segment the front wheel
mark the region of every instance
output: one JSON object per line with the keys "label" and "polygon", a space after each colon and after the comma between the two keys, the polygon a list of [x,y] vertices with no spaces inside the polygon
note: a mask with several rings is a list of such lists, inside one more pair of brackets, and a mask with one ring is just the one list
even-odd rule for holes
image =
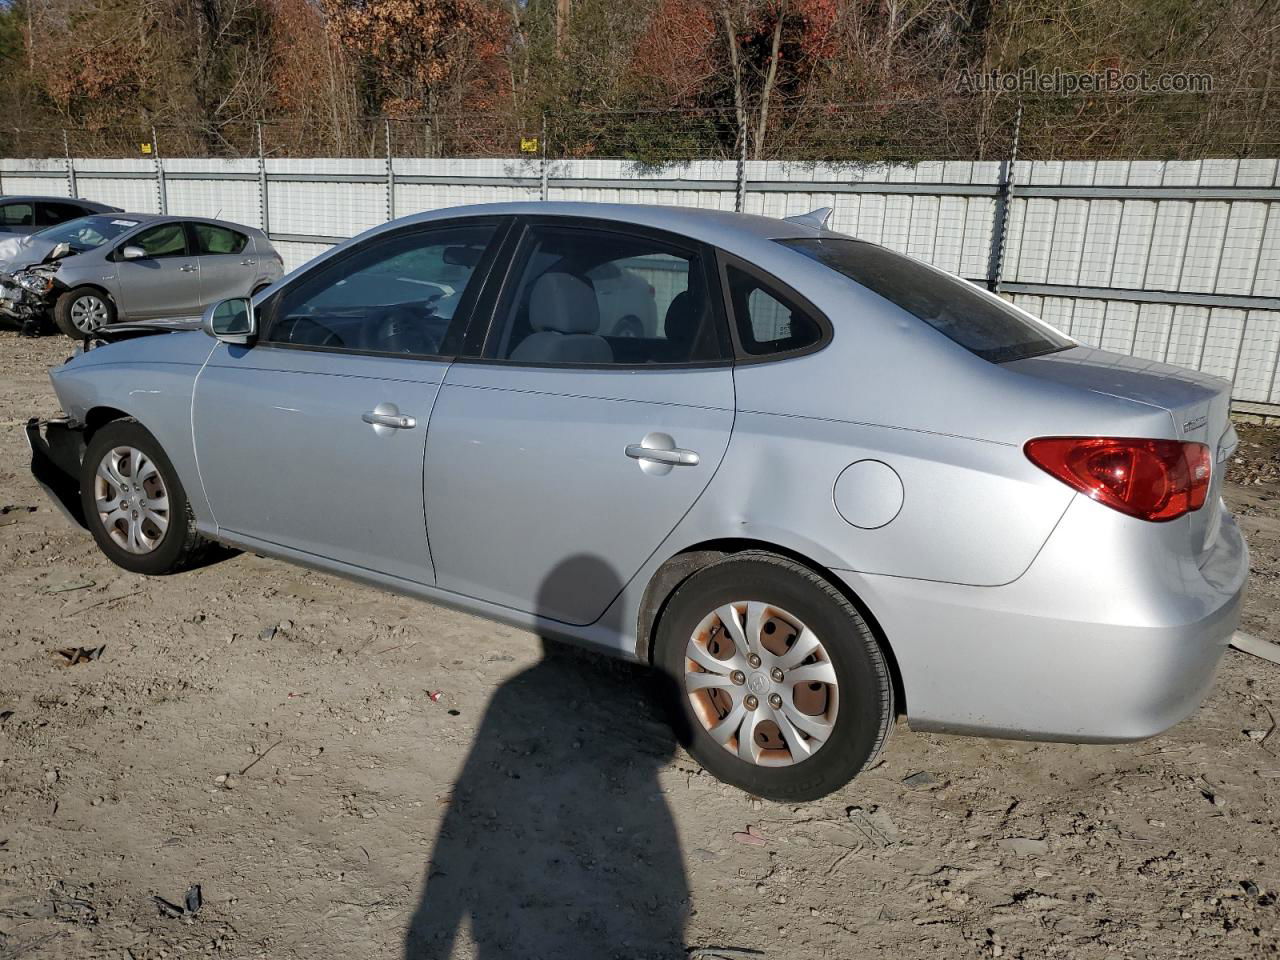
{"label": "front wheel", "polygon": [[846,784],[878,754],[888,737],[894,715],[893,689],[886,658],[868,624],[846,597],[810,569],[775,554],[739,554],[699,571],[677,588],[661,618],[656,639],[655,664],[668,678],[674,694],[677,726],[690,753],[714,776],[757,796],[782,801],[806,801],[823,796]]}
{"label": "front wheel", "polygon": [[120,567],[139,574],[162,575],[188,568],[202,554],[205,543],[196,531],[187,496],[168,457],[153,436],[135,420],[119,420],[101,427],[88,443],[81,469],[81,502],[88,527],[103,553]]}
{"label": "front wheel", "polygon": [[84,339],[103,327],[115,322],[116,312],[113,302],[105,294],[91,287],[77,287],[63,294],[57,299],[54,310],[55,323],[61,332],[74,339]]}

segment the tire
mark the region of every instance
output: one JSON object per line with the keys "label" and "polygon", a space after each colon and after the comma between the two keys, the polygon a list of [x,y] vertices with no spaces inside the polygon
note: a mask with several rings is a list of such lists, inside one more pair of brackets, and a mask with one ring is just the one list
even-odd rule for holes
{"label": "tire", "polygon": [[[681,584],[668,601],[657,627],[654,659],[672,703],[674,726],[684,746],[714,776],[755,796],[789,802],[814,800],[839,789],[866,767],[884,747],[894,720],[894,690],[886,658],[867,622],[847,598],[809,568],[774,554],[751,552],[731,556],[697,572]],[[716,611],[733,609],[743,636],[750,630],[747,603],[760,603],[758,641],[770,658],[749,665]],[[735,734],[724,746],[708,729],[741,705],[744,718],[756,718],[751,747],[743,747]],[[690,692],[687,677],[714,673],[715,686]],[[697,644],[702,661],[713,653],[715,671],[694,664],[687,655]],[[818,675],[833,677],[835,682],[786,682],[801,669],[812,679]],[[796,641],[807,649],[815,636],[820,645],[793,663],[805,651],[788,652]],[[796,722],[822,733],[819,740],[784,718],[798,715]],[[745,664],[741,677],[731,679],[730,661]],[[778,677],[769,675],[770,666],[786,667]],[[759,708],[747,710],[753,696]]]}
{"label": "tire", "polygon": [[644,336],[644,330],[643,325],[640,319],[634,315],[626,315],[617,322],[612,335],[617,337],[634,338],[640,338]]}
{"label": "tire", "polygon": [[[110,422],[96,431],[87,446],[81,469],[81,501],[87,525],[103,553],[118,566],[135,573],[154,576],[174,573],[194,565],[201,559],[208,544],[197,532],[188,499],[168,456],[153,436],[136,421],[128,419]],[[103,517],[98,498],[117,505],[127,497],[125,508],[109,523]],[[137,465],[142,465],[141,484],[128,483],[129,487],[141,486],[141,491],[121,490],[118,480],[131,481]],[[167,508],[159,510],[160,494],[166,495]],[[121,458],[121,450],[131,451]]]}
{"label": "tire", "polygon": [[109,296],[92,287],[82,286],[70,290],[58,297],[54,310],[54,321],[60,331],[72,339],[83,339],[102,327],[115,322],[117,316],[115,307]]}

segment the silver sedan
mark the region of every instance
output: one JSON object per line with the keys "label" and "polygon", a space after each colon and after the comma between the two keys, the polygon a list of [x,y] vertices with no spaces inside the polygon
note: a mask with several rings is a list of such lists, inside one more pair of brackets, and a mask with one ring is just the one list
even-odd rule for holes
{"label": "silver sedan", "polygon": [[29,235],[0,241],[0,313],[31,327],[49,318],[66,335],[80,339],[116,321],[200,315],[206,306],[228,297],[249,295],[271,285],[283,275],[283,261],[266,236],[258,229],[223,221],[144,214],[100,214],[79,218]]}
{"label": "silver sedan", "polygon": [[[158,333],[90,349],[51,373],[65,418],[29,425],[35,474],[120,567],[149,575],[183,570],[213,541],[335,573],[655,666],[688,749],[714,774],[759,796],[798,801],[840,788],[882,749],[898,714],[918,729],[1071,742],[1147,738],[1190,714],[1205,694],[1236,623],[1248,568],[1246,545],[1218,493],[1235,443],[1226,381],[1085,347],[995,296],[908,257],[823,229],[820,215],[787,220],[671,208],[548,203],[444,209],[395,222],[338,247],[259,297],[215,304],[199,329]],[[658,318],[653,327],[619,333],[595,277],[628,274],[626,313]]]}

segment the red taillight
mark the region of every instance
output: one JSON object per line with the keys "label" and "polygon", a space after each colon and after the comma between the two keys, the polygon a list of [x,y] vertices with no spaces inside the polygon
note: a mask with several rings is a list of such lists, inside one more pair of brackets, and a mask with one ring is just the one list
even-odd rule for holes
{"label": "red taillight", "polygon": [[1168,521],[1200,508],[1205,502],[1210,482],[1211,464],[1209,448],[1205,444],[1172,440],[1093,437],[1048,437],[1027,441],[1024,450],[1032,462],[1065,483],[1099,502],[1131,516],[1150,521]]}

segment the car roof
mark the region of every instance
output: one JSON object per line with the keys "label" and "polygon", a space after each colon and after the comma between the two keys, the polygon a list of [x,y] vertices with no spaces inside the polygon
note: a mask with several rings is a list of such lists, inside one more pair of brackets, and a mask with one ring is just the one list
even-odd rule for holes
{"label": "car roof", "polygon": [[197,216],[127,212],[111,210],[104,211],[99,215],[109,215],[117,219],[126,219],[130,221],[136,221],[138,225],[183,222],[208,223],[243,232],[260,233],[258,228],[232,222]]}
{"label": "car roof", "polygon": [[818,227],[759,215],[699,208],[642,204],[624,204],[569,201],[526,201],[459,206],[411,215],[381,226],[374,231],[457,216],[550,216],[595,219],[665,230],[718,245],[724,245],[747,234],[762,240],[817,237],[823,233]]}
{"label": "car roof", "polygon": [[0,202],[49,202],[72,203],[96,210],[107,212],[113,212],[119,209],[103,203],[75,197],[38,195],[0,195]]}

